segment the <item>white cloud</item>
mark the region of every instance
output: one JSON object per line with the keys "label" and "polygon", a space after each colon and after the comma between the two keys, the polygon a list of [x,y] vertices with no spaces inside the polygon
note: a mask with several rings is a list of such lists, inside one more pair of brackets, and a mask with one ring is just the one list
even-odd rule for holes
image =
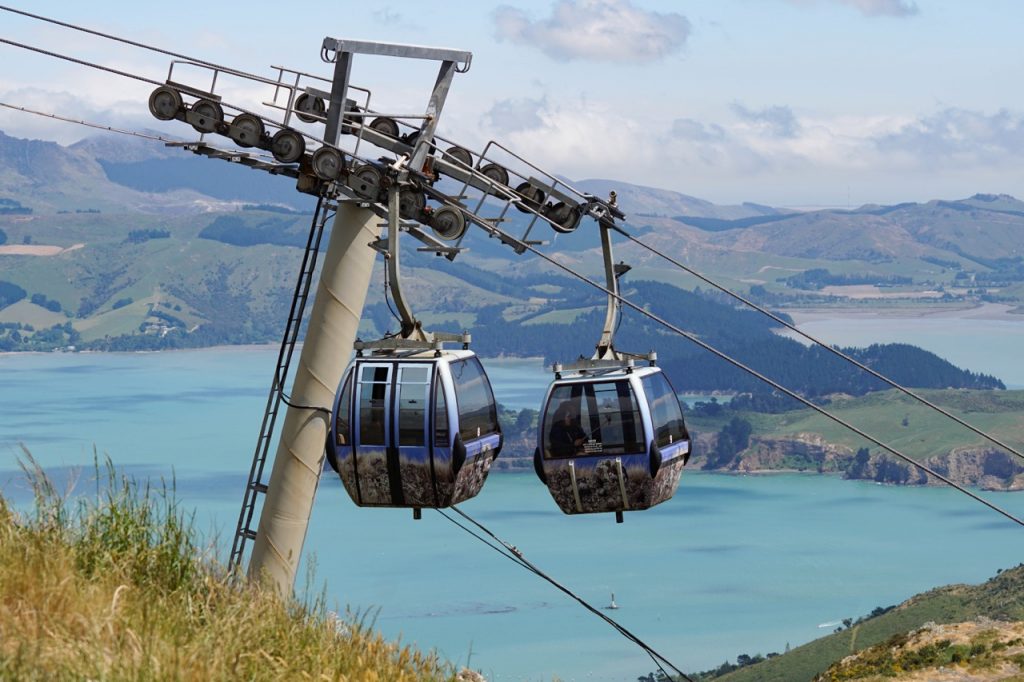
{"label": "white cloud", "polygon": [[771,136],[787,138],[794,138],[800,133],[801,127],[792,110],[786,106],[773,106],[758,110],[752,110],[738,102],[734,102],[731,108],[740,119],[758,127]]}
{"label": "white cloud", "polygon": [[535,47],[554,59],[565,61],[576,59],[603,61],[653,62],[679,50],[684,46],[691,31],[691,24],[682,14],[654,12],[635,7],[629,0],[559,0],[553,5],[551,15],[545,19],[533,20],[522,10],[506,5],[499,6],[494,14],[497,39]]}
{"label": "white cloud", "polygon": [[538,99],[522,98],[497,101],[485,115],[485,119],[498,134],[503,135],[519,131],[535,129],[543,126],[544,121],[541,115],[546,107],[546,98]]}
{"label": "white cloud", "polygon": [[[522,117],[510,117],[508,130],[499,136],[501,142],[518,154],[549,172],[576,178],[602,176],[623,177],[624,168],[653,161],[649,154],[653,148],[644,141],[647,133],[644,123],[609,104],[594,102],[581,98],[566,99],[555,102],[547,98],[541,101],[530,100],[520,101],[528,112]],[[504,106],[507,102],[499,102],[481,117],[481,129],[491,136],[495,109]],[[528,109],[525,104],[538,105]]]}
{"label": "white cloud", "polygon": [[978,191],[1011,192],[1024,178],[1018,169],[1020,150],[1024,148],[1024,112],[947,109],[918,116],[896,115],[817,115],[780,105],[766,106],[733,105],[732,114],[715,120],[686,117],[668,121],[655,112],[622,111],[607,103],[549,93],[541,100],[500,101],[480,115],[479,130],[489,134],[502,127],[497,137],[512,150],[547,171],[575,179],[601,177],[674,190],[722,202],[753,200],[771,204],[846,203],[848,187],[854,203],[906,201],[965,195]]}
{"label": "white cloud", "polygon": [[829,1],[853,7],[866,16],[885,16],[904,17],[916,15],[920,12],[917,4],[912,0],[787,0],[793,4],[807,5],[822,1]]}
{"label": "white cloud", "polygon": [[935,114],[912,121],[891,132],[874,137],[874,141],[879,151],[899,153],[922,164],[998,163],[1003,162],[1019,163],[1021,153],[1024,149],[1024,114],[1001,110],[991,114],[959,108],[947,108]]}
{"label": "white cloud", "polygon": [[[186,135],[184,130],[175,131],[166,124],[162,125],[149,114],[146,102],[122,100],[113,97],[103,102],[89,100],[65,91],[52,91],[29,87],[0,91],[0,101],[15,106],[23,107],[37,111],[116,128],[135,131],[160,129],[171,137],[182,137]],[[96,129],[5,107],[0,109],[0,130],[13,137],[53,140],[65,145],[102,132]]]}

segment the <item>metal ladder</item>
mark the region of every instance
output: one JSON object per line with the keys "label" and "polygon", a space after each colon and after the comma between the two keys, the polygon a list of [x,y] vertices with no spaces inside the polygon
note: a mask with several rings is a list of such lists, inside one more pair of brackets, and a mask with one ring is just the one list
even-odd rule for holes
{"label": "metal ladder", "polygon": [[291,360],[300,329],[318,256],[325,225],[337,210],[337,203],[321,196],[317,203],[293,296],[286,326],[280,347],[274,375],[266,406],[259,437],[255,449],[228,564],[229,570],[240,571],[247,542],[256,538],[257,532],[252,526],[259,495],[267,493],[268,487],[263,481],[264,470],[280,406]]}

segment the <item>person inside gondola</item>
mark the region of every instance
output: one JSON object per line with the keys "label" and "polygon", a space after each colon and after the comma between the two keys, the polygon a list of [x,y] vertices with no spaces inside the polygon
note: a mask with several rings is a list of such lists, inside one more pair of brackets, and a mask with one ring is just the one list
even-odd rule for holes
{"label": "person inside gondola", "polygon": [[583,453],[586,434],[578,422],[578,412],[573,404],[567,401],[562,404],[556,412],[554,423],[549,433],[550,450],[555,457],[565,457]]}

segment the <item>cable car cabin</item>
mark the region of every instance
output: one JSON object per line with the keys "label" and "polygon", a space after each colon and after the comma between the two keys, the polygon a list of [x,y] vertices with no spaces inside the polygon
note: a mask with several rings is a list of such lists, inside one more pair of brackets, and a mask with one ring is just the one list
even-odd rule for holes
{"label": "cable car cabin", "polygon": [[539,431],[539,446],[535,452],[535,468],[561,510],[567,514],[602,512],[615,512],[620,522],[622,511],[647,509],[672,497],[677,488],[682,469],[690,455],[690,439],[676,394],[659,367],[642,367],[607,371],[589,371],[556,379],[549,389]]}
{"label": "cable car cabin", "polygon": [[488,378],[474,352],[464,350],[430,351],[357,357],[345,372],[335,400],[327,459],[355,503],[360,506],[431,508],[447,507],[478,495],[502,443],[495,400]]}

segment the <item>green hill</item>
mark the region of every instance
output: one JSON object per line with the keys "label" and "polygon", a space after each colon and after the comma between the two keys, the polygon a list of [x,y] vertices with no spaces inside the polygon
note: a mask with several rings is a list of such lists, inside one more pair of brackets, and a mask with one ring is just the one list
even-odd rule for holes
{"label": "green hill", "polygon": [[[902,484],[939,483],[809,408],[772,412],[744,408],[753,401],[742,397],[735,401],[739,408],[711,403],[698,404],[687,416],[688,426],[699,436],[694,463],[707,469],[742,472],[788,469],[842,474],[846,477]],[[886,442],[909,457],[962,484],[992,489],[1024,489],[1024,469],[1018,460],[949,419],[894,390],[875,392],[861,397],[833,396],[827,410]],[[921,390],[922,397],[1014,447],[1024,449],[1024,391],[995,391]],[[746,438],[740,443],[733,437],[733,420],[747,425]]]}
{"label": "green hill", "polygon": [[[142,350],[279,341],[308,228],[310,199],[296,194],[287,180],[136,140],[93,138],[69,147],[0,135],[0,199],[31,212],[0,216],[6,243],[0,247],[0,351],[53,349]],[[622,184],[623,207],[634,215],[634,230],[655,246],[776,307],[801,303],[834,303],[843,299],[825,292],[825,282],[898,283],[907,289],[983,281],[1012,290],[1021,264],[979,248],[988,232],[1000,249],[1024,220],[1011,197],[866,208],[857,211],[796,213],[749,204],[724,208],[673,192]],[[483,354],[541,355],[552,360],[591,354],[603,320],[601,293],[561,274],[534,258],[522,258],[474,229],[456,263],[417,252],[411,242],[403,259],[404,290],[414,310],[434,328],[473,328],[475,348]],[[840,392],[858,395],[883,387],[829,355],[775,335],[770,321],[702,292],[652,255],[625,246],[617,252],[635,267],[623,282],[627,296],[777,380],[812,397]],[[627,313],[617,339],[618,347],[642,352],[654,348],[681,391],[763,391],[759,382],[635,314]],[[867,362],[911,386],[989,388],[1001,386],[996,378],[972,375],[914,347],[879,346],[857,352]],[[589,220],[573,235],[551,235],[550,250],[598,280],[601,268],[595,226]],[[361,332],[365,338],[381,335],[397,326],[385,299],[380,269],[372,284]],[[702,213],[716,220],[743,220],[767,216],[777,221],[709,232],[666,216]],[[941,245],[878,257],[874,246],[920,241],[944,229]],[[914,226],[941,213],[946,227],[923,231]],[[524,228],[525,216],[515,211],[505,226],[514,232]],[[181,173],[169,164],[186,159],[203,170]],[[271,181],[295,204],[280,205],[280,193],[258,189]],[[615,182],[585,181],[583,187],[605,193]],[[794,289],[791,283],[808,281],[823,290]],[[793,279],[795,273],[808,271],[818,276]],[[842,230],[823,229],[834,221],[842,222]],[[245,203],[255,188],[260,203]],[[853,237],[865,243],[849,252]],[[956,227],[966,219],[971,230]]]}
{"label": "green hill", "polygon": [[436,656],[383,640],[365,616],[336,616],[315,594],[299,600],[278,597],[276,591],[237,581],[213,560],[168,491],[155,491],[112,475],[98,482],[95,496],[64,498],[37,468],[27,472],[36,494],[33,508],[18,513],[0,496],[0,678],[8,680],[126,680],[130,679],[247,680],[319,679],[395,680],[453,680],[456,671]]}
{"label": "green hill", "polygon": [[957,623],[987,618],[996,620],[1017,621],[1024,620],[1024,564],[1002,572],[981,585],[955,585],[938,588],[911,598],[885,613],[860,619],[837,632],[763,661],[720,676],[709,674],[699,678],[704,681],[714,679],[723,682],[809,682],[835,662],[853,653],[886,641],[893,637],[918,629],[928,623]]}

